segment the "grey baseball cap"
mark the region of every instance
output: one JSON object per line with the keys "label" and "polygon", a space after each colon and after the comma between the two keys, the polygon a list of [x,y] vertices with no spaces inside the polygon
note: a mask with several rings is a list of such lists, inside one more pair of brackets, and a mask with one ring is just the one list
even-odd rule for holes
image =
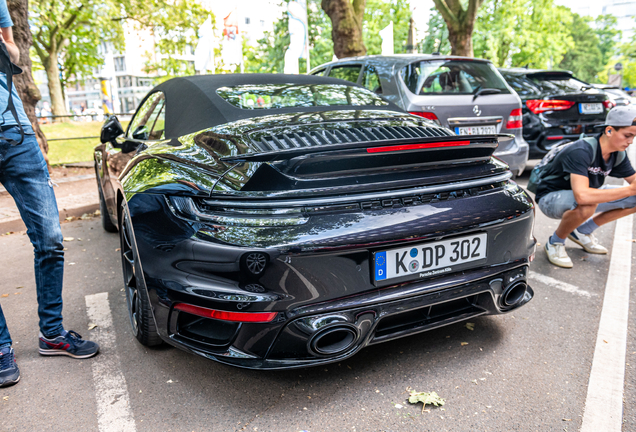
{"label": "grey baseball cap", "polygon": [[629,105],[625,106],[617,106],[611,109],[607,115],[606,119],[605,126],[612,126],[619,127],[636,126],[636,105]]}

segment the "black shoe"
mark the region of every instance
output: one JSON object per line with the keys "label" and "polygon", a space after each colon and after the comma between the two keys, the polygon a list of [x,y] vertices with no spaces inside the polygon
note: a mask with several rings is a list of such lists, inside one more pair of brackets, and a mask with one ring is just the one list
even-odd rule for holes
{"label": "black shoe", "polygon": [[99,346],[94,342],[82,339],[80,334],[72,331],[65,331],[59,336],[51,338],[47,338],[40,334],[39,341],[39,353],[42,355],[66,355],[74,358],[83,359],[91,357],[97,354],[99,350]]}
{"label": "black shoe", "polygon": [[0,387],[5,387],[13,385],[17,383],[20,379],[20,372],[16,362],[13,349],[11,347],[7,347],[0,350]]}

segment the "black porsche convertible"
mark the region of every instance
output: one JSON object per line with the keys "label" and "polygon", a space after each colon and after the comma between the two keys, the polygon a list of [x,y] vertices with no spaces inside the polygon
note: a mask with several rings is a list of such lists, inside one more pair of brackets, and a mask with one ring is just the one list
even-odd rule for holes
{"label": "black porsche convertible", "polygon": [[507,165],[491,156],[498,144],[514,137],[505,135],[460,136],[423,118],[412,116],[360,86],[341,80],[316,76],[235,74],[175,78],[158,85],[142,101],[125,133],[116,117],[106,120],[94,153],[104,230],[120,233],[122,265],[130,320],[135,337],[145,346],[165,342],[201,356],[240,367],[267,369],[301,367],[340,361],[368,346],[479,316],[509,312],[531,301],[534,293],[527,283],[527,270],[536,249],[533,235],[534,203],[512,180]]}

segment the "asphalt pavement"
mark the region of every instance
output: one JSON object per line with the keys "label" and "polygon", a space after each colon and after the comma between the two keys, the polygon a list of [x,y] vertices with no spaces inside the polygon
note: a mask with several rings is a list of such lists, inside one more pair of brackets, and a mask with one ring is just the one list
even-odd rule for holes
{"label": "asphalt pavement", "polygon": [[[326,366],[290,371],[249,371],[222,365],[166,346],[152,349],[140,345],[132,335],[126,308],[119,257],[119,235],[104,233],[98,218],[63,223],[66,249],[64,325],[87,338],[95,338],[106,343],[98,358],[86,360],[37,355],[37,315],[31,244],[23,233],[0,236],[0,266],[3,270],[0,301],[11,331],[23,380],[18,385],[0,390],[0,431],[117,431],[112,407],[123,407],[120,430],[153,431],[578,431],[582,424],[611,256],[590,255],[572,243],[566,244],[575,268],[562,270],[549,264],[541,248],[557,225],[537,210],[535,233],[539,243],[530,281],[536,297],[526,306],[507,315],[476,318],[473,329],[463,323],[367,348],[348,361]],[[623,431],[636,431],[636,349],[634,311],[635,294],[632,283],[625,372]],[[408,390],[437,392],[446,402],[443,408],[408,404]],[[111,323],[88,329],[98,318],[86,301],[102,300]],[[605,247],[612,249],[615,223],[600,228],[597,235]],[[527,182],[527,172],[519,183]]]}

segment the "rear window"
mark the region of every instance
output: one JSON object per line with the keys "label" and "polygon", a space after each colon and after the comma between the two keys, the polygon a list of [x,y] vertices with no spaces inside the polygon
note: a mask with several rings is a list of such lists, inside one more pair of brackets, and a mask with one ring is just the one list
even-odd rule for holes
{"label": "rear window", "polygon": [[568,94],[581,92],[592,87],[588,84],[574,78],[560,79],[550,79],[503,73],[502,74],[512,88],[521,96],[526,96],[546,94]]}
{"label": "rear window", "polygon": [[366,89],[354,86],[327,84],[304,85],[290,84],[269,84],[267,85],[245,85],[219,88],[216,93],[226,101],[236,107],[243,109],[275,109],[297,107],[330,106],[346,105],[351,106],[387,106],[387,102]]}
{"label": "rear window", "polygon": [[417,95],[432,94],[472,94],[482,89],[490,88],[499,90],[503,93],[511,93],[502,77],[491,63],[474,61],[444,60],[434,60],[416,62],[404,67],[400,72],[406,85],[412,93]]}

